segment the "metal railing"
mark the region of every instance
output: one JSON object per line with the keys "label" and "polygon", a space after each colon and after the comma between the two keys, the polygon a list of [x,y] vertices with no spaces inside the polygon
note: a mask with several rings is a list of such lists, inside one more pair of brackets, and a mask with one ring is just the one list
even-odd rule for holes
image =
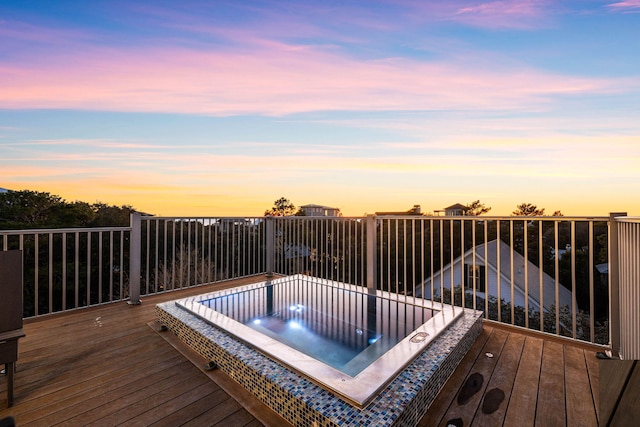
{"label": "metal railing", "polygon": [[265,239],[266,225],[264,217],[237,217],[231,218],[187,217],[183,218],[171,217],[139,217],[134,214],[132,218],[132,226],[140,229],[139,253],[141,262],[139,270],[140,284],[140,295],[147,295],[215,282],[260,274],[266,271]]}
{"label": "metal railing", "polygon": [[370,216],[365,218],[274,218],[276,263],[275,272],[285,274],[303,273],[326,279],[374,288],[407,296],[417,296],[484,311],[486,319],[578,340],[605,345],[609,343],[608,290],[607,276],[609,217],[472,217]]}
{"label": "metal railing", "polygon": [[530,217],[390,217],[378,219],[378,288],[409,295],[414,295],[484,311],[485,319],[489,320],[594,343],[605,344],[609,343],[608,332],[607,278],[596,266],[607,264],[608,218]]}
{"label": "metal railing", "polygon": [[271,233],[274,260],[273,271],[279,274],[288,275],[301,273],[334,281],[357,285],[366,286],[366,218],[328,217],[269,217],[267,220],[273,223]]}
{"label": "metal railing", "polygon": [[[640,304],[625,309],[618,301],[618,289],[638,289],[624,283],[638,283],[637,249],[640,245],[638,220],[621,218],[616,214],[606,217],[483,217],[372,216],[355,218],[299,217],[245,217],[227,218],[133,216],[129,227],[41,230],[0,230],[0,250],[22,249],[24,254],[24,286],[25,318],[123,300],[138,303],[140,296],[265,273],[290,274],[302,273],[317,277],[401,294],[428,298],[484,311],[486,319],[577,340],[618,348],[621,334],[618,317]],[[633,301],[633,294],[624,294],[626,300]]]}
{"label": "metal railing", "polygon": [[23,311],[25,317],[32,317],[91,306],[109,302],[129,299],[130,245],[131,227],[110,227],[105,228],[12,230],[0,231],[0,250],[23,250]]}

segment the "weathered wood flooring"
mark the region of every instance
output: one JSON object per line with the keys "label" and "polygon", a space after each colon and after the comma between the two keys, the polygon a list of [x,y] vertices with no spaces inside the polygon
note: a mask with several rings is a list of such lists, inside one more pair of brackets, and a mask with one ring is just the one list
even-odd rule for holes
{"label": "weathered wood flooring", "polygon": [[454,425],[459,426],[597,426],[599,386],[599,373],[596,349],[589,346],[568,345],[561,341],[521,333],[517,330],[486,323],[481,334],[449,380],[419,424],[421,427]]}
{"label": "weathered wood flooring", "polygon": [[[30,321],[25,324],[26,337],[20,340],[18,367],[15,377],[14,407],[6,409],[6,378],[0,376],[0,418],[13,415],[18,426],[84,425],[171,426],[279,426],[286,425],[285,420],[257,400],[220,371],[204,371],[203,366],[205,361],[185,347],[164,338],[148,325],[154,320],[154,304],[220,288],[261,281],[262,276],[142,298],[144,302],[138,306],[117,303]],[[486,325],[483,332],[421,421],[420,426],[438,426],[459,418],[460,425],[516,426],[596,425],[598,394],[598,364],[593,349],[522,334],[518,331],[500,326]],[[468,377],[476,373],[482,375],[482,384],[474,383],[476,391],[459,404],[458,398]]]}
{"label": "weathered wood flooring", "polygon": [[[31,321],[25,324],[26,337],[20,340],[18,366],[15,377],[14,407],[6,409],[6,378],[0,378],[0,417],[13,416],[18,426],[86,425],[107,426],[117,425],[138,426],[204,426],[223,425],[227,427],[239,426],[286,425],[285,421],[219,371],[207,372],[195,365],[169,344],[147,324],[155,319],[154,306],[159,302],[202,293],[212,287],[201,287],[143,298],[142,305],[131,306],[121,302]],[[264,280],[257,277],[214,285],[216,289]]]}

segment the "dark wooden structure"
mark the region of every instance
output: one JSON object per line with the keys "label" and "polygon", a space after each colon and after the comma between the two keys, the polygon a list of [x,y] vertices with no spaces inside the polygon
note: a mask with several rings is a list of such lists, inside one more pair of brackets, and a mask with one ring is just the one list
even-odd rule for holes
{"label": "dark wooden structure", "polygon": [[600,388],[601,404],[600,425],[610,427],[638,425],[640,418],[640,361],[634,360],[622,360],[606,359],[599,361],[600,375]]}
{"label": "dark wooden structure", "polygon": [[22,317],[23,313],[22,264],[22,251],[14,250],[10,251],[0,251],[0,363],[5,365],[5,373],[7,377],[7,403],[10,408],[13,404],[13,392],[15,365],[18,358],[18,339],[24,337]]}

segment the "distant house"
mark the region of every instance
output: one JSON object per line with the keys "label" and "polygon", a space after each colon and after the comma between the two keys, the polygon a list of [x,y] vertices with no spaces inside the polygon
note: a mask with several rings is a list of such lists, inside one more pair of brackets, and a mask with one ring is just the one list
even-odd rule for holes
{"label": "distant house", "polygon": [[414,205],[412,208],[406,211],[388,211],[376,212],[375,215],[378,216],[384,216],[405,215],[421,215],[421,206],[419,205]]}
{"label": "distant house", "polygon": [[9,190],[4,188],[0,188],[0,193],[5,193],[9,192]]}
{"label": "distant house", "polygon": [[441,210],[435,210],[435,214],[438,215],[444,213],[445,216],[462,216],[466,215],[466,214],[469,209],[468,207],[459,203],[455,203],[457,204],[452,205]]}
{"label": "distant house", "polygon": [[340,216],[340,209],[331,207],[313,204],[308,204],[300,207],[305,214],[305,216],[316,217],[336,217]]}
{"label": "distant house", "polygon": [[[485,244],[477,245],[475,251],[471,249],[438,272],[433,275],[433,291],[436,296],[440,294],[442,288],[450,291],[452,273],[454,287],[464,285],[465,292],[472,293],[475,276],[476,295],[483,298],[490,296],[498,297],[508,303],[512,302],[511,289],[513,283],[513,301],[515,306],[525,307],[526,291],[528,285],[529,302],[529,310],[540,310],[540,285],[542,281],[542,303],[545,311],[549,311],[556,303],[556,284],[554,278],[543,272],[535,265],[528,260],[526,270],[524,257],[516,251],[512,251],[508,245],[500,240],[494,240]],[[570,305],[572,301],[571,291],[558,283],[559,306]],[[425,281],[424,291],[426,299],[432,299],[432,286],[431,277]],[[500,266],[498,269],[498,253],[500,261]],[[513,259],[513,278],[511,275]]]}

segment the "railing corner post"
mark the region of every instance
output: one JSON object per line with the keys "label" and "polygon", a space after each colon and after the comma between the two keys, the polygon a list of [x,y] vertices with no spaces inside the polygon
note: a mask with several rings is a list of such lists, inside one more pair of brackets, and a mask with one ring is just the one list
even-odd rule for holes
{"label": "railing corner post", "polygon": [[275,249],[274,244],[275,244],[274,233],[274,218],[271,216],[265,216],[266,228],[266,243],[265,241],[266,249],[266,273],[267,277],[273,277],[274,265],[274,253]]}
{"label": "railing corner post", "polygon": [[609,334],[612,357],[618,358],[620,353],[620,341],[621,337],[620,324],[620,305],[619,286],[620,280],[619,276],[620,272],[619,267],[619,247],[618,224],[616,217],[628,216],[626,212],[615,212],[610,213],[609,220],[608,274],[609,286]]}
{"label": "railing corner post", "polygon": [[368,290],[373,291],[377,290],[377,239],[376,216],[371,214],[367,215],[366,222],[366,270],[367,274],[366,278]]}
{"label": "railing corner post", "polygon": [[141,213],[135,212],[130,214],[130,225],[131,229],[130,234],[130,238],[129,259],[130,263],[129,286],[129,297],[128,304],[136,305],[141,303],[140,296],[140,284],[142,245],[141,246],[142,236]]}

